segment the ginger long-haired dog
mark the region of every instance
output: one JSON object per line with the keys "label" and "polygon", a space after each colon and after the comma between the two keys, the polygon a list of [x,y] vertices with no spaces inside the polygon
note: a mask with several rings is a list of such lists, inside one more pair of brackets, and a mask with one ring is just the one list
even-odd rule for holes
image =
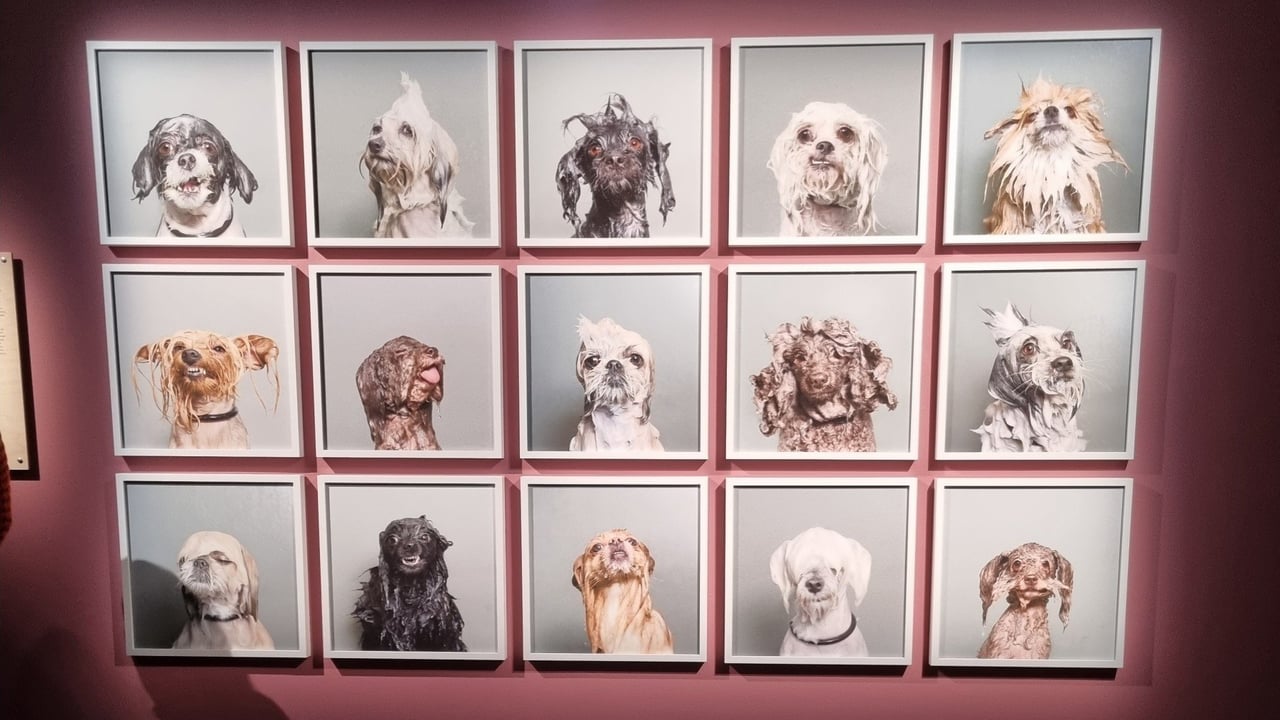
{"label": "ginger long-haired dog", "polygon": [[178,553],[179,578],[183,597],[189,619],[173,645],[175,649],[230,650],[250,649],[274,650],[274,643],[266,628],[258,619],[259,593],[259,578],[256,559],[234,536],[218,531],[199,531],[189,536]]}
{"label": "ginger long-haired dog", "polygon": [[984,133],[984,140],[1000,136],[987,175],[987,193],[994,189],[995,199],[985,223],[991,234],[1024,234],[1105,233],[1102,215],[1102,194],[1097,168],[1106,162],[1116,163],[1128,171],[1128,166],[1105,134],[1095,93],[1086,88],[1063,86],[1038,77],[1030,86],[1023,86],[1016,110]]}
{"label": "ginger long-haired dog", "polygon": [[1049,599],[1056,594],[1060,599],[1059,618],[1064,628],[1068,625],[1074,579],[1071,563],[1056,550],[1036,543],[1025,543],[1009,551],[996,556],[983,567],[979,574],[979,593],[982,604],[982,619],[985,624],[989,607],[997,600],[1004,599],[1008,605],[979,649],[977,657],[987,659],[1046,659],[1050,657],[1051,647],[1047,607]]}
{"label": "ginger long-haired dog", "polygon": [[584,551],[573,563],[572,585],[581,592],[584,607],[587,636],[592,653],[651,654],[674,653],[672,636],[662,615],[652,607],[650,592],[650,578],[656,566],[647,546],[624,529],[615,529],[597,534],[588,543]]}
{"label": "ginger long-haired dog", "polygon": [[[173,423],[168,447],[188,449],[249,449],[248,431],[235,404],[238,382],[245,373],[268,368],[270,384],[275,388],[275,407],[278,403],[280,390],[276,361],[280,353],[276,342],[269,337],[253,334],[231,337],[208,331],[187,330],[139,347],[134,356],[135,365],[150,365],[150,383],[155,401],[163,416]],[[136,390],[137,374],[131,376]]]}

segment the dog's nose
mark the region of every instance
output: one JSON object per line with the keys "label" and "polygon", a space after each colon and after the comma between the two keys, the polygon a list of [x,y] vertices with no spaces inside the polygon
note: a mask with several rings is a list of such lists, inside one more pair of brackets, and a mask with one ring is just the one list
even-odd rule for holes
{"label": "dog's nose", "polygon": [[368,141],[368,150],[372,153],[381,153],[385,146],[384,141],[380,138],[373,138]]}
{"label": "dog's nose", "polygon": [[208,569],[209,565],[207,558],[202,557],[194,560],[193,565],[195,569],[203,571]]}
{"label": "dog's nose", "polygon": [[196,158],[192,153],[186,152],[188,153],[182,153],[177,159],[177,163],[180,168],[184,170],[191,170],[196,163]]}
{"label": "dog's nose", "polygon": [[820,579],[815,579],[806,580],[805,586],[811,593],[815,594],[823,590],[824,582]]}
{"label": "dog's nose", "polygon": [[622,365],[620,361],[616,360],[609,360],[606,365],[607,370],[614,372],[618,372],[622,370]]}
{"label": "dog's nose", "polygon": [[1060,372],[1065,372],[1071,370],[1073,367],[1073,362],[1071,358],[1063,356],[1065,357],[1060,357],[1054,360],[1051,364],[1054,370]]}
{"label": "dog's nose", "polygon": [[816,151],[824,155],[831,153],[834,149],[833,143],[824,140],[815,145]]}
{"label": "dog's nose", "polygon": [[1059,109],[1057,106],[1049,105],[1043,112],[1045,119],[1050,122],[1057,122],[1059,118]]}
{"label": "dog's nose", "polygon": [[183,362],[189,365],[192,365],[200,361],[201,357],[200,352],[194,349],[188,348],[183,351],[181,355]]}

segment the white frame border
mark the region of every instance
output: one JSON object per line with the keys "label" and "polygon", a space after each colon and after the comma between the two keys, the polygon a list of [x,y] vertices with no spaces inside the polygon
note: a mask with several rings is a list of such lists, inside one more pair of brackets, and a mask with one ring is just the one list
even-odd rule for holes
{"label": "white frame border", "polygon": [[[728,246],[780,246],[787,247],[909,245],[921,246],[925,243],[929,200],[930,135],[932,126],[933,75],[933,34],[912,35],[877,35],[786,37],[755,37],[735,38],[731,40],[728,201]],[[921,45],[923,49],[922,84],[917,195],[916,230],[915,234],[818,237],[744,236],[740,234],[739,170],[741,162],[741,134],[740,120],[742,109],[741,87],[742,83],[740,56],[743,48],[760,47],[846,46],[874,46],[879,45]]]}
{"label": "white frame border", "polygon": [[[413,458],[436,459],[465,458],[499,458],[503,456],[504,425],[502,372],[503,368],[501,268],[495,265],[334,265],[312,264],[308,274],[310,298],[312,377],[316,453],[318,457],[369,458]],[[463,450],[386,450],[330,449],[325,440],[327,425],[323,387],[323,355],[320,283],[323,275],[454,276],[489,276],[491,295],[490,331],[493,350],[491,383],[494,404],[492,422],[493,446],[487,449]]]}
{"label": "white frame border", "polygon": [[[1149,235],[1151,189],[1153,182],[1153,164],[1161,36],[1161,29],[1150,29],[1055,32],[956,34],[952,39],[950,92],[948,112],[946,172],[944,196],[943,245],[1010,245],[1088,243],[1143,243]],[[1016,235],[960,234],[955,233],[956,205],[955,194],[957,162],[959,107],[963,90],[960,86],[964,45],[968,44],[989,43],[1116,40],[1131,40],[1146,39],[1152,42],[1148,83],[1147,114],[1143,161],[1143,184],[1140,201],[1138,231],[1129,233],[1022,234]]]}
{"label": "white frame border", "polygon": [[[711,217],[715,209],[712,203],[712,126],[717,119],[712,113],[713,73],[714,56],[712,39],[708,38],[684,39],[584,40],[546,41],[514,41],[515,178],[516,228],[517,246],[522,248],[555,247],[609,248],[624,247],[660,248],[665,247],[709,247],[711,243]],[[623,50],[656,50],[693,48],[702,50],[702,154],[700,235],[696,237],[599,238],[573,238],[569,236],[544,238],[529,238],[526,216],[527,192],[525,185],[526,169],[525,165],[526,127],[524,73],[524,56],[527,51]]]}
{"label": "white frame border", "polygon": [[[1032,478],[936,478],[934,482],[932,571],[931,575],[929,665],[936,667],[964,667],[1077,668],[1101,668],[1118,669],[1123,666],[1129,577],[1129,562],[1134,484],[1132,478],[1092,478],[1036,477]],[[1032,660],[988,659],[941,656],[941,591],[943,579],[945,549],[943,543],[945,524],[946,490],[952,488],[989,488],[1038,490],[1048,488],[1104,489],[1119,488],[1124,492],[1118,574],[1115,657],[1107,659],[1060,659]]]}
{"label": "white frame border", "polygon": [[[915,591],[917,564],[916,539],[919,510],[918,503],[918,479],[913,477],[753,477],[731,476],[725,479],[725,534],[723,587],[724,637],[724,661],[728,664],[906,666],[912,665]],[[827,656],[772,656],[740,655],[733,653],[733,620],[736,534],[734,530],[737,510],[734,492],[740,488],[777,488],[786,489],[831,488],[855,489],[868,488],[902,488],[908,492],[906,521],[903,624],[903,656],[841,657]]]}
{"label": "white frame border", "polygon": [[[712,560],[709,555],[708,534],[709,511],[708,502],[708,477],[704,475],[694,476],[573,476],[543,476],[523,475],[520,480],[521,564],[521,609],[524,626],[522,641],[522,659],[530,661],[539,661],[663,663],[704,663],[707,659],[708,609],[708,567]],[[696,487],[699,492],[699,526],[698,651],[694,654],[657,655],[653,654],[559,653],[533,651],[531,621],[532,616],[531,577],[531,549],[529,503],[531,488],[536,486]]]}
{"label": "white frame border", "polygon": [[[128,656],[243,658],[305,658],[310,656],[309,584],[307,575],[304,489],[305,481],[302,474],[280,474],[256,473],[244,474],[127,472],[116,474],[116,509],[118,536],[117,549],[121,564],[121,574],[125,649]],[[126,485],[134,483],[160,484],[249,485],[291,486],[293,502],[293,532],[295,549],[297,630],[300,646],[295,650],[237,650],[215,651],[195,649],[140,648],[135,645],[132,591],[130,577],[129,521],[126,510]]]}
{"label": "white frame border", "polygon": [[[289,133],[286,106],[284,47],[281,42],[250,42],[86,41],[86,47],[94,158],[94,164],[100,243],[107,246],[180,247],[245,247],[254,246],[293,247]],[[100,88],[97,57],[100,51],[130,51],[271,52],[273,66],[275,129],[280,154],[276,159],[280,182],[278,205],[280,217],[280,236],[253,237],[175,238],[136,236],[114,236],[109,234],[105,177],[105,150],[103,146]]]}
{"label": "white frame border", "polygon": [[[299,42],[302,99],[301,103],[304,146],[304,169],[307,243],[312,247],[353,247],[364,248],[419,247],[446,248],[458,247],[477,248],[497,248],[501,246],[502,229],[501,225],[499,119],[497,61],[497,43],[492,41],[436,42],[373,41],[369,42]],[[316,52],[484,52],[488,78],[483,96],[488,102],[489,200],[490,238],[449,237],[429,238],[317,237],[317,211],[314,154],[313,100],[311,58]]]}

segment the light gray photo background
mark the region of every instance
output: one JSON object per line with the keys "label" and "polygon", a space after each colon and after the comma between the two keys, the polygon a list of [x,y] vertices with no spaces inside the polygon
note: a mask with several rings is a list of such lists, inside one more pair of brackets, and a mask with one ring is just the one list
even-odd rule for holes
{"label": "light gray photo background", "polygon": [[882,405],[871,414],[878,451],[905,452],[912,450],[911,411],[915,403],[912,390],[916,311],[915,306],[917,274],[913,272],[863,272],[799,273],[766,273],[742,272],[738,274],[737,317],[731,319],[737,329],[737,345],[729,350],[734,353],[737,376],[730,379],[730,390],[735,396],[735,411],[729,436],[738,451],[763,452],[778,451],[778,435],[766,436],[759,431],[759,417],[754,406],[754,388],[749,378],[763,370],[772,361],[772,347],[767,338],[786,322],[798,325],[806,314],[819,322],[831,317],[847,319],[864,339],[875,341],[894,364],[888,376],[889,389],[897,395],[899,405],[893,411]]}
{"label": "light gray photo background", "polygon": [[[734,527],[734,547],[725,549],[733,555],[733,633],[730,653],[739,656],[778,656],[789,622],[781,591],[771,580],[770,561],[773,552],[784,542],[812,527],[823,527],[853,539],[865,547],[872,557],[870,580],[863,603],[853,608],[871,657],[904,657],[908,555],[909,488],[905,487],[768,487],[740,486],[733,489],[736,516],[727,519]],[[851,607],[853,593],[848,589]]]}
{"label": "light gray photo background", "polygon": [[317,278],[322,386],[321,408],[326,450],[374,450],[369,427],[356,384],[356,373],[362,361],[388,341],[403,334],[438,349],[444,359],[444,400],[435,404],[433,423],[443,451],[493,449],[496,405],[494,374],[496,328],[491,327],[495,278],[487,274],[348,274],[320,272]]}
{"label": "light gray photo background", "polygon": [[140,202],[134,200],[132,166],[148,142],[150,131],[160,120],[183,114],[199,116],[215,125],[259,182],[251,203],[246,203],[237,193],[233,198],[235,214],[249,237],[273,238],[282,236],[282,222],[280,160],[284,152],[278,132],[282,99],[277,96],[278,68],[275,55],[270,50],[97,50],[99,97],[93,99],[100,104],[105,192],[109,234],[114,237],[155,237],[163,212],[163,204],[155,190]]}
{"label": "light gray photo background", "polygon": [[776,139],[786,128],[792,117],[812,101],[841,102],[879,123],[888,160],[872,205],[880,225],[872,235],[913,235],[918,232],[922,109],[925,69],[923,44],[896,44],[890,45],[766,46],[742,48],[737,59],[740,64],[740,114],[734,119],[740,127],[739,184],[739,234],[745,237],[779,235],[781,206],[774,174],[766,167]]}
{"label": "light gray photo background", "polygon": [[585,612],[580,591],[572,586],[572,566],[596,534],[613,529],[625,529],[647,546],[656,566],[649,585],[653,608],[662,615],[672,633],[675,654],[697,654],[703,628],[699,627],[699,610],[705,599],[699,595],[701,557],[699,531],[703,511],[697,486],[562,485],[535,485],[528,488],[528,566],[523,570],[529,589],[530,617],[525,618],[526,632],[531,634],[531,650],[536,653],[591,653],[585,630]]}
{"label": "light gray photo background", "polygon": [[[710,120],[703,115],[706,88],[703,47],[661,48],[624,49],[524,49],[524,172],[524,234],[531,239],[568,238],[573,234],[573,227],[565,218],[555,178],[560,159],[586,131],[578,120],[562,130],[562,121],[580,113],[594,114],[603,110],[611,92],[625,96],[637,118],[654,124],[661,142],[671,144],[667,165],[676,202],[665,223],[659,210],[661,188],[648,185],[647,212],[651,238],[702,236],[704,158],[710,153],[703,145],[703,127]],[[578,215],[583,218],[591,206],[590,188],[580,184]]]}
{"label": "light gray photo background", "polygon": [[577,329],[579,315],[597,323],[605,316],[644,337],[652,346],[655,383],[650,422],[657,428],[665,451],[699,451],[701,425],[706,409],[702,407],[701,371],[705,359],[701,356],[703,277],[700,273],[671,273],[659,274],[529,274],[525,276],[527,425],[529,449],[539,451],[567,451],[583,413],[583,389],[576,376],[576,360],[580,345]]}
{"label": "light gray photo background", "polygon": [[1085,452],[1120,452],[1127,449],[1133,346],[1136,335],[1134,324],[1137,299],[1136,270],[1128,268],[1113,270],[954,271],[951,276],[950,342],[942,351],[949,354],[944,422],[947,452],[981,452],[981,438],[971,431],[982,424],[985,411],[992,399],[987,390],[991,369],[998,351],[982,307],[1002,312],[1009,301],[1035,323],[1075,332],[1085,369],[1086,390],[1076,418],[1087,443]]}
{"label": "light gray photo background", "polygon": [[369,579],[368,571],[379,564],[379,534],[394,520],[424,516],[453,545],[445,550],[444,558],[449,570],[448,591],[453,595],[465,624],[462,637],[470,652],[498,652],[497,619],[500,600],[497,589],[497,578],[502,569],[496,566],[494,511],[497,490],[491,485],[423,482],[419,484],[325,483],[327,516],[320,520],[326,523],[329,544],[321,550],[327,554],[330,586],[322,590],[328,595],[332,650],[360,650],[361,627],[351,614],[361,593],[361,584]]}
{"label": "light gray photo background", "polygon": [[378,209],[361,159],[373,125],[401,95],[400,72],[405,72],[420,85],[425,103],[434,121],[447,132],[458,148],[459,170],[454,179],[464,200],[462,207],[467,218],[475,223],[472,234],[476,239],[491,236],[490,187],[493,180],[493,160],[489,152],[490,131],[497,119],[491,116],[496,101],[488,96],[487,54],[482,50],[314,50],[309,53],[311,85],[315,220],[317,238],[372,238]]}
{"label": "light gray photo background", "polygon": [[942,505],[942,532],[934,542],[939,550],[934,560],[941,565],[941,581],[934,591],[933,602],[938,609],[941,627],[931,629],[938,634],[937,646],[942,657],[974,658],[993,625],[1008,606],[1003,598],[995,598],[983,626],[978,588],[980,570],[996,556],[1031,541],[1054,549],[1071,563],[1074,573],[1071,614],[1065,631],[1059,619],[1060,597],[1050,599],[1048,607],[1053,660],[1111,659],[1116,656],[1120,587],[1127,579],[1120,577],[1124,514],[1124,489],[1119,487],[946,487]]}
{"label": "light gray photo background", "polygon": [[193,533],[212,529],[233,535],[256,559],[259,577],[259,621],[268,629],[277,650],[299,649],[298,557],[295,542],[295,486],[285,483],[126,482],[124,504],[118,511],[126,513],[128,582],[133,606],[125,609],[133,617],[134,645],[139,648],[170,648],[188,620],[177,574],[177,556],[187,538]]}
{"label": "light gray photo background", "polygon": [[958,45],[961,70],[954,87],[953,111],[956,115],[956,136],[951,140],[955,148],[953,232],[959,235],[986,235],[984,221],[994,197],[984,192],[989,166],[999,138],[984,140],[984,133],[1017,109],[1021,88],[1041,77],[1058,84],[1092,89],[1095,95],[1105,132],[1130,169],[1109,162],[1098,168],[1103,200],[1103,217],[1108,233],[1140,232],[1142,187],[1145,180],[1144,156],[1148,121],[1148,106],[1152,45],[1150,38],[1011,42],[966,42]]}
{"label": "light gray photo background", "polygon": [[137,350],[184,330],[205,330],[232,337],[255,333],[274,339],[280,352],[276,362],[280,394],[277,404],[271,368],[244,372],[237,386],[239,416],[248,428],[250,449],[292,449],[297,425],[297,354],[291,282],[284,273],[149,272],[116,272],[111,275],[115,351],[119,377],[113,378],[121,409],[122,447],[144,449],[167,448],[173,423],[163,418],[156,401],[160,398],[152,383],[161,381],[164,368],[147,363],[134,363]]}

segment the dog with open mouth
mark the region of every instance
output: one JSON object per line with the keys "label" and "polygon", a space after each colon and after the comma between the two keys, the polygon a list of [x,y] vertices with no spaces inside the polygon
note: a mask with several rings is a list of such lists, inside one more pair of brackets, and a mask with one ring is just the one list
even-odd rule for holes
{"label": "dog with open mouth", "polygon": [[437,348],[423,343],[411,337],[402,335],[388,341],[368,355],[361,363],[356,374],[356,384],[366,415],[374,448],[378,450],[441,450],[433,423],[433,409],[443,398],[443,375],[445,359]]}

